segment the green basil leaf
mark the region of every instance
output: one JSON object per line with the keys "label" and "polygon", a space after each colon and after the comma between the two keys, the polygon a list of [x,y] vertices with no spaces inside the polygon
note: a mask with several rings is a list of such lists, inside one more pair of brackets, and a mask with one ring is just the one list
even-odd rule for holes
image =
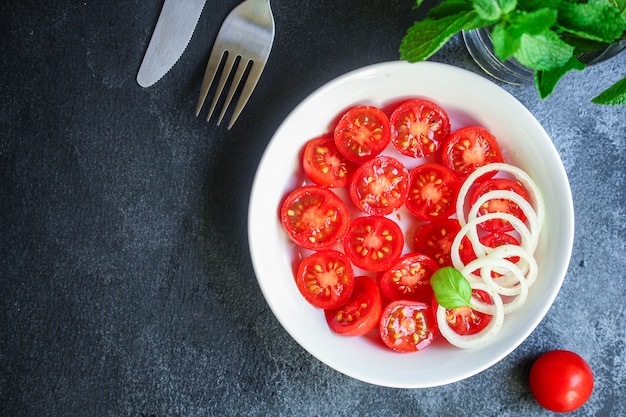
{"label": "green basil leaf", "polygon": [[596,104],[617,105],[626,105],[626,77],[624,77],[592,100],[592,102]]}
{"label": "green basil leaf", "polygon": [[471,287],[468,281],[459,271],[452,267],[443,267],[436,271],[431,278],[430,282],[433,289],[434,295],[437,303],[447,309],[453,309],[470,305],[472,293]]}

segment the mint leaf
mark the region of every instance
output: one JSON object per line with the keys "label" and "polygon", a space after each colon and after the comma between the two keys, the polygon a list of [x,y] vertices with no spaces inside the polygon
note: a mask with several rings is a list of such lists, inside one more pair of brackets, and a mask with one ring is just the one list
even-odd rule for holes
{"label": "mint leaf", "polygon": [[615,105],[626,105],[626,77],[624,77],[592,100],[592,102],[596,104]]}
{"label": "mint leaf", "polygon": [[516,8],[517,4],[517,0],[496,0],[502,12],[502,14],[508,14],[512,12]]}
{"label": "mint leaf", "polygon": [[590,3],[584,4],[566,3],[566,6],[559,6],[559,24],[566,30],[571,33],[585,38],[602,42],[612,42],[621,36],[626,28],[626,21],[618,9],[608,4]]}
{"label": "mint leaf", "polygon": [[453,309],[470,305],[472,293],[471,287],[468,281],[459,271],[452,267],[443,267],[436,271],[432,276],[430,281],[437,303],[447,309]]}
{"label": "mint leaf", "polygon": [[543,71],[536,71],[535,76],[535,83],[538,91],[541,98],[544,99],[552,93],[558,82],[566,73],[572,70],[583,70],[586,66],[576,58],[572,57],[565,65],[551,70]]}
{"label": "mint leaf", "polygon": [[515,54],[515,52],[519,49],[521,42],[521,33],[517,33],[511,26],[504,22],[494,25],[491,35],[495,55],[501,60],[505,61]]}
{"label": "mint leaf", "polygon": [[617,9],[625,20],[626,18],[626,0],[606,0],[608,4],[609,4]]}
{"label": "mint leaf", "polygon": [[402,41],[400,48],[400,52],[401,58],[410,62],[415,62],[424,60],[430,57],[444,45],[448,40],[461,31],[473,29],[489,24],[479,17],[475,11],[471,10],[463,10],[453,15],[438,19],[434,19],[428,16],[424,20],[416,22],[407,32]]}
{"label": "mint leaf", "polygon": [[427,17],[431,19],[436,20],[472,11],[473,9],[472,3],[468,0],[445,0],[440,3],[428,11]]}
{"label": "mint leaf", "polygon": [[472,0],[474,10],[475,10],[480,17],[486,20],[495,20],[499,19],[502,15],[502,11],[497,1],[498,0]]}
{"label": "mint leaf", "polygon": [[517,0],[471,0],[475,11],[477,12],[480,17],[486,20],[491,20],[495,21],[499,19],[504,15],[508,14],[514,10],[517,4]]}
{"label": "mint leaf", "polygon": [[550,29],[556,23],[557,13],[555,10],[547,9],[542,9],[532,12],[522,12],[518,11],[511,13],[507,20],[501,22],[494,26],[492,34],[495,55],[504,61],[508,59],[519,49],[521,42],[521,38],[523,34],[536,35],[542,33]]}
{"label": "mint leaf", "polygon": [[533,35],[526,34],[522,35],[520,45],[514,56],[521,64],[529,68],[539,71],[551,70],[565,65],[573,55],[574,48],[563,41],[558,35],[551,31],[545,31],[539,34]]}

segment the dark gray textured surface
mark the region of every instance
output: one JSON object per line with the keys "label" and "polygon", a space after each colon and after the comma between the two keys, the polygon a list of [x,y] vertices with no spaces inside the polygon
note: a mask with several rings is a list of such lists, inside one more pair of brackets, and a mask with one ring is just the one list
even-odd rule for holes
{"label": "dark gray textured surface", "polygon": [[[546,350],[562,348],[576,351],[589,361],[596,375],[596,388],[589,402],[572,416],[621,416],[626,414],[625,293],[626,289],[626,109],[594,106],[587,100],[626,73],[626,54],[583,73],[569,75],[551,98],[540,102],[532,86],[503,86],[527,106],[548,131],[562,157],[571,182],[576,214],[576,239],[568,275],[554,306],[532,336],[502,362],[470,379],[449,386],[415,391],[376,387],[343,376],[310,356],[288,336],[272,315],[258,288],[249,258],[246,233],[247,200],[257,162],[276,128],[298,102],[324,83],[345,72],[371,63],[397,59],[400,39],[417,14],[410,0],[332,1],[273,0],[277,36],[267,70],[240,120],[230,132],[193,116],[206,58],[221,21],[237,0],[209,0],[189,48],[174,69],[154,87],[142,90],[134,80],[161,6],[161,2],[29,1],[0,4],[0,401],[0,415],[5,416],[408,416],[546,416],[527,391],[527,373],[532,360]],[[432,59],[478,72],[457,37]]]}

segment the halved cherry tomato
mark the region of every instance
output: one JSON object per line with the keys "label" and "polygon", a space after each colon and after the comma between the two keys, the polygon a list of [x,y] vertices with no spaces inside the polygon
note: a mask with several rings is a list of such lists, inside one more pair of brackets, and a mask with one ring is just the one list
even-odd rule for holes
{"label": "halved cherry tomato", "polygon": [[461,182],[452,171],[445,166],[433,163],[427,163],[418,166],[410,171],[410,183],[406,205],[409,211],[419,219],[427,221],[433,221],[448,218],[455,212],[455,205],[459,190],[461,186]]}
{"label": "halved cherry tomato", "polygon": [[339,151],[349,160],[358,163],[362,163],[380,154],[387,146],[390,140],[390,129],[389,120],[382,110],[372,106],[358,106],[347,111],[342,117],[337,124],[334,131],[334,140]]}
{"label": "halved cherry tomato", "polygon": [[305,299],[314,306],[323,309],[330,309],[338,307],[346,303],[349,299],[353,291],[355,283],[353,270],[348,258],[341,252],[334,250],[323,250],[315,253],[303,259],[298,268],[296,279],[297,287]]}
{"label": "halved cherry tomato", "polygon": [[413,352],[421,350],[428,346],[432,341],[434,337],[434,331],[436,324],[431,307],[427,304],[419,302],[402,300],[391,302],[383,311],[379,326],[379,332],[384,343],[391,349],[398,352]]}
{"label": "halved cherry tomato", "polygon": [[380,286],[384,295],[391,300],[411,300],[416,301],[429,302],[433,294],[432,288],[430,285],[430,279],[439,266],[429,257],[423,254],[409,253],[398,260],[389,268],[384,272],[380,280]]}
{"label": "halved cherry tomato", "polygon": [[399,226],[393,221],[383,216],[364,216],[357,217],[352,221],[347,234],[344,239],[344,251],[353,264],[358,267],[367,271],[382,271],[390,267],[400,256],[402,252],[404,244],[404,238],[403,233]]}
{"label": "halved cherry tomato", "polygon": [[393,157],[385,156],[379,156],[361,165],[355,172],[350,185],[350,196],[353,202],[359,210],[365,213],[375,215],[387,215],[398,209],[406,202],[409,182],[409,173],[402,163]]}
{"label": "halved cherry tomato", "polygon": [[351,296],[347,303],[334,309],[329,309],[325,310],[325,316],[330,329],[336,333],[348,336],[360,336],[366,334],[376,327],[379,322],[382,311],[382,298],[377,285],[372,279],[366,276],[355,277],[355,285]]}
{"label": "halved cherry tomato", "polygon": [[[487,326],[493,317],[493,316],[477,311],[469,306],[465,306],[454,309],[446,309],[446,320],[451,329],[459,335],[471,335],[479,332]],[[472,290],[472,295],[484,303],[492,304],[493,302],[487,292],[480,290]],[[433,309],[436,311],[438,304],[433,296]]]}
{"label": "halved cherry tomato", "polygon": [[304,146],[302,164],[305,174],[316,184],[333,188],[342,187],[348,184],[356,167],[354,163],[346,159],[338,150],[331,135],[327,134],[310,140]]}
{"label": "halved cherry tomato", "polygon": [[343,201],[330,190],[317,186],[304,186],[295,190],[286,197],[281,206],[280,214],[282,225],[294,242],[307,249],[317,250],[330,248],[339,242],[345,235],[348,229],[350,221],[349,213]]}
{"label": "halved cherry tomato", "polygon": [[[496,190],[505,190],[512,191],[518,194],[529,202],[528,194],[522,184],[514,180],[503,178],[492,178],[482,183],[475,189],[470,198],[470,206],[473,206],[480,197],[488,192]],[[525,222],[526,217],[519,205],[510,200],[502,199],[494,199],[486,202],[480,207],[477,214],[482,215],[499,212],[510,214]],[[514,230],[514,227],[508,221],[499,219],[493,219],[478,224],[482,229],[490,232],[501,233]]]}
{"label": "halved cherry tomato", "polygon": [[[443,163],[461,178],[466,177],[477,168],[490,163],[503,162],[503,157],[500,148],[494,135],[484,128],[479,126],[468,126],[460,129],[450,134],[443,144],[442,151],[442,159]],[[483,181],[493,176],[496,172],[490,172],[480,177],[478,180]]]}
{"label": "halved cherry tomato", "polygon": [[[422,225],[418,230],[415,236],[414,245],[416,252],[426,254],[436,262],[439,267],[448,266],[452,266],[451,255],[451,247],[456,235],[462,229],[457,219],[446,219]],[[463,237],[460,247],[460,255],[462,260],[471,259],[473,251],[471,243],[467,237]]]}
{"label": "halved cherry tomato", "polygon": [[531,392],[539,404],[545,408],[554,412],[561,413],[571,412],[583,406],[591,396],[594,385],[594,376],[591,367],[581,356],[573,352],[565,350],[554,350],[543,354],[532,365],[529,376],[529,384]]}
{"label": "halved cherry tomato", "polygon": [[396,149],[405,155],[417,158],[425,157],[434,153],[438,149],[440,142],[450,134],[450,124],[448,115],[442,107],[430,101],[422,99],[412,99],[402,104],[395,109],[390,118],[391,130],[391,142]]}

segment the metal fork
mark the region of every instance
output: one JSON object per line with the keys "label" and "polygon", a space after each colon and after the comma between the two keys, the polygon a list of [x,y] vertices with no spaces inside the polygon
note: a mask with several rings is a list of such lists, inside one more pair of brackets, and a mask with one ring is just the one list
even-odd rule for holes
{"label": "metal fork", "polygon": [[232,116],[228,125],[228,130],[232,127],[249,99],[259,79],[268,59],[273,42],[275,32],[274,21],[269,0],[247,0],[240,4],[227,16],[220,29],[210,55],[204,77],[195,115],[199,115],[211,87],[222,62],[224,63],[219,82],[206,120],[209,121],[222,94],[224,88],[233,70],[234,74],[227,95],[217,122],[220,124],[248,68],[250,68]]}

